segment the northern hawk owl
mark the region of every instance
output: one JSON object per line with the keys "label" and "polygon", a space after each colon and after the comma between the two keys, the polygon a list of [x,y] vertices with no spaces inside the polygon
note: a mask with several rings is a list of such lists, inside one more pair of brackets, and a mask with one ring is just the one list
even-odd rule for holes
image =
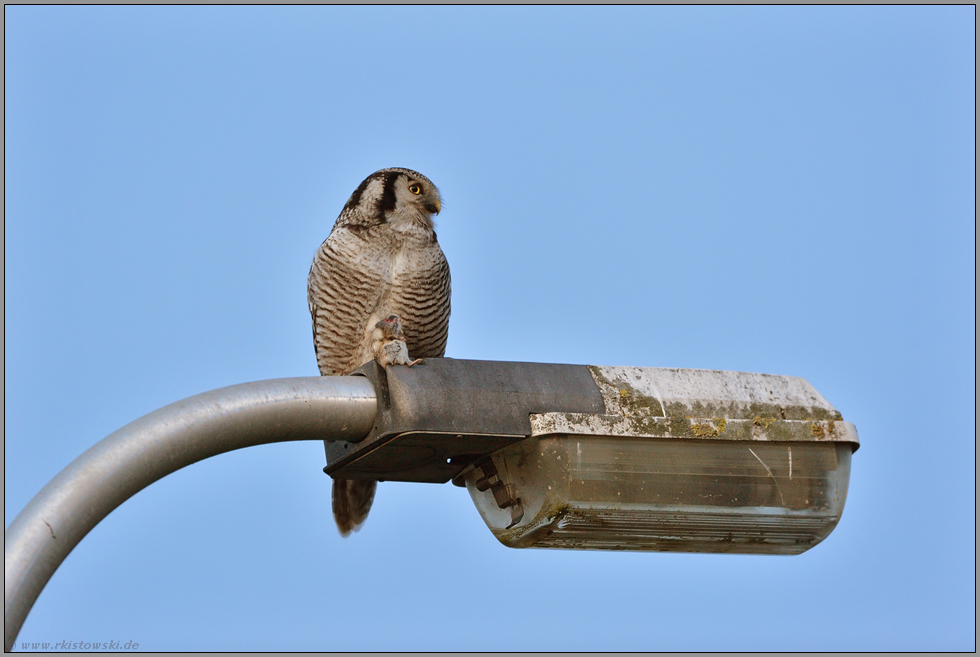
{"label": "northern hawk owl", "polygon": [[[308,278],[308,300],[313,322],[313,336],[320,375],[344,375],[375,358],[374,343],[377,323],[397,314],[409,353],[415,358],[442,357],[446,348],[450,310],[450,269],[435,235],[432,216],[442,210],[438,188],[426,177],[410,169],[390,168],[371,173],[353,192],[336,221],[331,232],[316,252]],[[362,524],[370,509],[377,485],[375,481],[334,479],[332,497],[333,512],[340,533],[345,536]]]}

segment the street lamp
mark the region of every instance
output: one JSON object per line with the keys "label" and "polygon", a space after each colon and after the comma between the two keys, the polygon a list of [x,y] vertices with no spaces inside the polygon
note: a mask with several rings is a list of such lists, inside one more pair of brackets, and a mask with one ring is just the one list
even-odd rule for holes
{"label": "street lamp", "polygon": [[797,554],[825,539],[839,520],[846,496],[851,453],[859,447],[856,430],[805,381],[793,377],[713,371],[499,362],[428,358],[422,366],[381,368],[372,361],[347,377],[307,377],[246,383],[203,393],[154,411],[111,434],[69,464],[33,498],[5,531],[5,649],[9,651],[33,603],[61,562],[98,522],[140,489],[187,465],[224,452],[267,443],[301,440],[324,440],[328,475],[341,478],[446,483],[466,486],[491,532],[508,547],[529,547]]}
{"label": "street lamp", "polygon": [[370,434],[359,442],[326,441],[327,473],[337,477],[406,481],[447,482],[466,487],[489,529],[504,545],[517,548],[532,547],[718,553],[799,554],[825,539],[840,520],[846,498],[852,453],[859,445],[856,429],[805,380],[794,377],[724,371],[567,365],[430,359],[426,367],[381,369],[371,362],[354,373],[368,377],[379,392],[379,414]]}

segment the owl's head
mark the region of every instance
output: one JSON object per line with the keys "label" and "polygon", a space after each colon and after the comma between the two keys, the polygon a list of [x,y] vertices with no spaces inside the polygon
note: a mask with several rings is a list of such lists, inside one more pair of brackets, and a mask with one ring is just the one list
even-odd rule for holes
{"label": "owl's head", "polygon": [[419,227],[432,230],[432,215],[441,212],[441,199],[438,189],[427,177],[413,170],[402,168],[388,168],[377,171],[366,178],[351,195],[341,215],[341,219],[347,218],[351,223],[372,224],[389,223],[394,227]]}

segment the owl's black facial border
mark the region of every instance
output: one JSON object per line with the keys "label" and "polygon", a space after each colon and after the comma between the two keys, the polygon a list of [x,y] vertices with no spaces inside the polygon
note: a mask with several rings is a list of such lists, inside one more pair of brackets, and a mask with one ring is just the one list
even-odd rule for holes
{"label": "owl's black facial border", "polygon": [[378,207],[382,218],[389,212],[395,209],[396,205],[396,200],[395,185],[399,176],[404,174],[393,172],[385,172],[382,174],[383,188],[383,192]]}

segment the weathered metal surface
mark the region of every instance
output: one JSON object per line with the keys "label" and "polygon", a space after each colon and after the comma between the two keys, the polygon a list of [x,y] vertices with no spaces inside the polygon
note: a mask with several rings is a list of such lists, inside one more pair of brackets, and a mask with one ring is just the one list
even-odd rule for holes
{"label": "weathered metal surface", "polygon": [[826,420],[779,420],[769,417],[757,416],[752,419],[731,419],[724,417],[660,417],[556,413],[531,415],[532,436],[537,437],[560,434],[583,436],[611,436],[633,438],[673,438],[697,440],[794,442],[851,442],[856,450],[859,443],[856,429],[853,424],[844,421]]}
{"label": "weathered metal surface", "polygon": [[474,461],[525,438],[561,435],[799,442],[847,442],[857,449],[857,431],[806,381],[796,377],[725,371],[498,362],[431,358],[413,368],[394,366],[382,370],[373,360],[353,374],[370,378],[379,395],[379,414],[372,432],[362,441],[326,441],[327,473],[334,477],[441,483],[454,479],[461,485],[460,473]]}
{"label": "weathered metal surface", "polygon": [[842,420],[840,413],[805,380],[797,377],[755,373],[710,370],[605,366],[588,366],[603,397],[608,415],[643,416],[718,417],[752,419],[757,416],[786,420]]}
{"label": "weathered metal surface", "polygon": [[803,442],[849,442],[857,449],[859,441],[854,425],[842,420],[841,414],[805,380],[797,377],[728,371],[627,367],[588,366],[604,400],[606,414],[549,413],[531,416],[532,436],[562,434],[630,437]]}
{"label": "weathered metal surface", "polygon": [[327,473],[334,477],[445,483],[475,459],[532,435],[530,415],[557,411],[602,414],[605,409],[601,395],[587,367],[582,365],[463,360],[444,358],[427,358],[424,363],[413,367],[391,366],[384,370],[372,361],[354,372],[374,382],[379,398],[379,412],[374,428],[361,442],[325,441]]}

